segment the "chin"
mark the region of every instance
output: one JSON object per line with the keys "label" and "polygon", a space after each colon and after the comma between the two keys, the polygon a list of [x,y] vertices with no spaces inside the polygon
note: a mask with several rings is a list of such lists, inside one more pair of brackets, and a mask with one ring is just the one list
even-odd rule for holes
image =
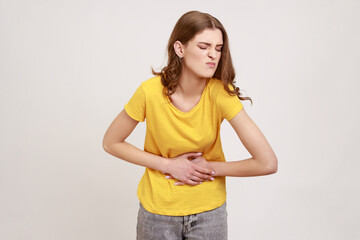
{"label": "chin", "polygon": [[205,70],[201,71],[193,71],[194,74],[200,78],[209,79],[207,78],[212,78],[214,76],[215,72],[214,70],[207,69],[204,71]]}
{"label": "chin", "polygon": [[199,75],[200,78],[204,79],[208,79],[213,77],[213,75]]}
{"label": "chin", "polygon": [[203,78],[212,78],[214,76],[215,72],[216,71],[208,71],[206,72],[202,73],[204,74],[199,74],[199,76],[201,76]]}
{"label": "chin", "polygon": [[205,75],[205,78],[212,78],[214,76],[215,72],[211,72],[211,73]]}

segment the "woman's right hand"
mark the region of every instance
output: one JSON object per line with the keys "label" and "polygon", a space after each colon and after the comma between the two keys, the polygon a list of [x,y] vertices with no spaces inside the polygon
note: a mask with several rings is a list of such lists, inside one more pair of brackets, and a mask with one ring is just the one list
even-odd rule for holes
{"label": "woman's right hand", "polygon": [[212,169],[204,168],[197,164],[192,162],[192,160],[197,158],[197,157],[201,156],[201,153],[185,153],[173,158],[170,158],[167,164],[165,174],[171,175],[171,177],[176,179],[184,184],[193,185],[197,185],[203,182],[203,181],[212,180],[214,172]]}

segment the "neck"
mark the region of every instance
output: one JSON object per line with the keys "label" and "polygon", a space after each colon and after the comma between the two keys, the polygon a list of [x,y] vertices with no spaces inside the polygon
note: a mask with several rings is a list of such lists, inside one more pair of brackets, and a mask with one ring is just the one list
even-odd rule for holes
{"label": "neck", "polygon": [[176,90],[177,92],[185,97],[196,97],[202,94],[203,91],[206,84],[206,78],[203,78],[196,76],[188,71],[183,71],[181,76],[179,80],[179,84]]}

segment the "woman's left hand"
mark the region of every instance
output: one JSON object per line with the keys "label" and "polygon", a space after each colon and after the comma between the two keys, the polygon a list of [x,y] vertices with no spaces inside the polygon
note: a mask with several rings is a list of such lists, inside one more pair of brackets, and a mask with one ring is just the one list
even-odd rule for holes
{"label": "woman's left hand", "polygon": [[[213,171],[213,174],[215,174],[214,170],[210,163],[202,156],[199,156],[190,161],[196,164],[204,168],[205,168],[209,169]],[[179,181],[174,184],[178,186],[184,185],[187,184],[181,181]],[[167,179],[173,179],[175,178],[168,174],[165,174]],[[202,179],[200,183],[202,183],[204,181],[208,181],[208,179]],[[214,180],[214,177],[213,177],[209,180]]]}

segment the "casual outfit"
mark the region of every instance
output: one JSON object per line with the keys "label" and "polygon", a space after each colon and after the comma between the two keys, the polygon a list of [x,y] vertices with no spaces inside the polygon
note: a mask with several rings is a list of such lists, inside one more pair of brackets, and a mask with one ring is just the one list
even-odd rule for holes
{"label": "casual outfit", "polygon": [[[144,151],[168,158],[175,157],[186,152],[201,152],[203,157],[209,161],[225,161],[220,138],[220,125],[224,119],[230,120],[244,107],[237,96],[232,96],[225,90],[221,81],[215,78],[208,79],[199,101],[196,106],[187,112],[182,112],[173,105],[168,97],[163,94],[163,87],[160,76],[156,76],[145,81],[140,85],[124,108],[128,115],[137,121],[146,121],[146,131]],[[186,185],[180,186],[173,185],[177,179],[166,179],[162,172],[147,168],[139,184],[137,194],[142,207],[149,213],[168,216],[187,216],[207,212],[224,206],[226,199],[226,192],[225,177],[218,176],[212,181],[207,181],[195,186]]]}

